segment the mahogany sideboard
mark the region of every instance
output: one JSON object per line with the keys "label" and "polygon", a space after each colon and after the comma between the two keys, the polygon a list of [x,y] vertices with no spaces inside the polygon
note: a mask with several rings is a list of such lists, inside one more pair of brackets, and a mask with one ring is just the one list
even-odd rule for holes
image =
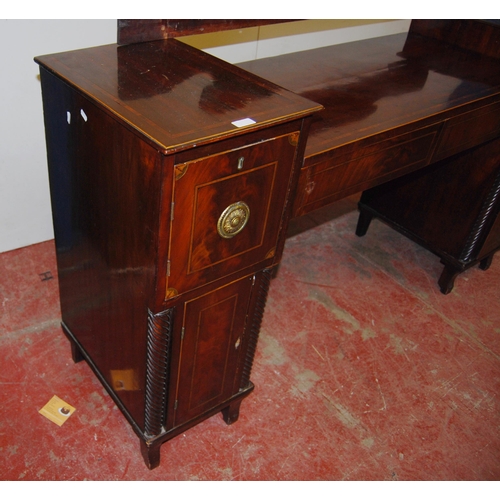
{"label": "mahogany sideboard", "polygon": [[[63,326],[76,361],[86,360],[139,436],[144,459],[150,469],[160,464],[160,444],[220,411],[228,424],[237,420],[241,402],[253,390],[250,375],[270,281],[282,255],[288,220],[362,190],[362,234],[373,214],[389,220],[410,199],[428,225],[442,211],[438,202],[428,202],[431,184],[437,197],[449,192],[441,203],[447,206],[457,197],[474,200],[464,211],[479,211],[486,222],[480,226],[482,251],[473,255],[485,264],[499,246],[498,187],[500,116],[499,34],[496,26],[478,22],[413,22],[409,35],[396,35],[232,65],[174,39],[182,34],[255,25],[276,21],[119,20],[118,44],[38,57],[40,67]],[[418,172],[431,172],[430,182],[411,177]],[[413,219],[402,217],[393,227],[402,228]],[[399,179],[408,179],[404,189],[391,184]],[[378,198],[387,201],[387,211],[375,203]],[[467,215],[475,228],[479,215]],[[373,190],[385,186],[381,197]]]}

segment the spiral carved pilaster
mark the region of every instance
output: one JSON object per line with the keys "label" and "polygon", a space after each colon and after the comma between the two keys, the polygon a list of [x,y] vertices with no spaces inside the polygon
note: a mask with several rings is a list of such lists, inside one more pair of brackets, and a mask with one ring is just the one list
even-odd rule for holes
{"label": "spiral carved pilaster", "polygon": [[493,212],[499,208],[498,201],[500,197],[500,169],[499,169],[491,188],[484,202],[480,212],[473,226],[463,250],[460,256],[460,261],[467,262],[475,258],[475,252],[480,239],[483,233],[484,228]]}
{"label": "spiral carved pilaster", "polygon": [[258,339],[267,298],[271,280],[271,270],[267,269],[262,271],[258,285],[257,293],[254,310],[252,315],[249,332],[249,338],[242,370],[242,375],[240,385],[240,389],[244,389],[249,385],[251,371],[255,355]]}
{"label": "spiral carved pilaster", "polygon": [[150,311],[148,311],[148,327],[146,373],[145,404],[145,435],[149,437],[155,436],[161,433],[165,420],[168,391],[168,383],[169,355],[171,340],[173,321],[173,316],[174,308],[155,315]]}

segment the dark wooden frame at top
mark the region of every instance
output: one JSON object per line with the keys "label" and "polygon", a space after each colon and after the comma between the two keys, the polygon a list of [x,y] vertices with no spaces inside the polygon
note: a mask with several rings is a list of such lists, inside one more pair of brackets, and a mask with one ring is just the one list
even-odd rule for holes
{"label": "dark wooden frame at top", "polygon": [[295,21],[295,20],[257,19],[195,19],[191,20],[187,19],[137,19],[133,20],[127,19],[120,19],[118,22],[118,34],[117,36],[118,44],[123,45],[134,43],[144,42],[182,36],[199,34],[246,28]]}

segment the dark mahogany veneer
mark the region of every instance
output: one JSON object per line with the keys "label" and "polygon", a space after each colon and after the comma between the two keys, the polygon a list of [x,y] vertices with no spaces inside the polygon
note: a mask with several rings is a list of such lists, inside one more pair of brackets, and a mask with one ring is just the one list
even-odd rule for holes
{"label": "dark mahogany veneer", "polygon": [[144,459],[150,469],[159,465],[161,444],[219,411],[229,425],[238,418],[240,403],[253,390],[250,375],[270,280],[282,256],[288,220],[363,190],[357,234],[363,235],[375,215],[440,255],[445,265],[440,288],[448,293],[457,273],[478,262],[486,269],[500,244],[499,200],[500,116],[499,27],[477,21],[413,21],[409,35],[390,36],[232,65],[175,40],[178,35],[278,22],[254,20],[119,20],[118,44],[35,58],[40,66],[63,325],[76,362],[85,358],[139,436]]}

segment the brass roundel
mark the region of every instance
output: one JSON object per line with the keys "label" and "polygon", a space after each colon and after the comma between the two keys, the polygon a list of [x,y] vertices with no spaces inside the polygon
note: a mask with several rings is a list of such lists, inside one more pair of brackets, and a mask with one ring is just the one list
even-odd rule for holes
{"label": "brass roundel", "polygon": [[246,203],[239,201],[228,206],[222,213],[219,218],[217,225],[217,229],[220,236],[224,238],[231,238],[243,230],[248,221],[250,213],[250,209]]}

